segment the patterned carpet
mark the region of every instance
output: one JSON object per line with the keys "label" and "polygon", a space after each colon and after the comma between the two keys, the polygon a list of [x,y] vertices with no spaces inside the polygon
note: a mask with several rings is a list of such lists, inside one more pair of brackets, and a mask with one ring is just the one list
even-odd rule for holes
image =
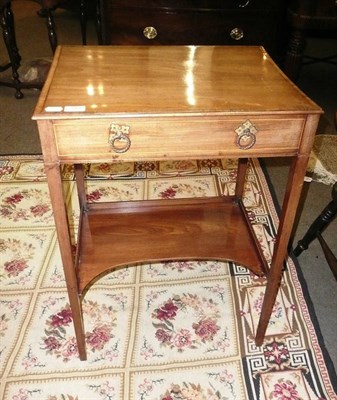
{"label": "patterned carpet", "polygon": [[[170,262],[122,268],[98,280],[88,292],[83,303],[88,361],[79,361],[78,356],[51,209],[41,161],[32,157],[12,157],[0,160],[0,290],[0,339],[1,375],[0,398],[4,400],[251,400],[310,400],[336,399],[336,377],[322,347],[297,269],[293,261],[289,258],[264,345],[259,349],[253,341],[264,291],[265,280],[254,276],[243,266],[228,262],[210,261]],[[101,164],[86,167],[89,198],[93,201],[111,201],[204,196],[233,193],[236,173],[236,162],[231,160],[197,161],[151,163]],[[278,219],[264,174],[255,160],[249,167],[244,200],[265,255],[270,260]],[[72,168],[63,169],[71,223],[76,231],[79,212]]]}

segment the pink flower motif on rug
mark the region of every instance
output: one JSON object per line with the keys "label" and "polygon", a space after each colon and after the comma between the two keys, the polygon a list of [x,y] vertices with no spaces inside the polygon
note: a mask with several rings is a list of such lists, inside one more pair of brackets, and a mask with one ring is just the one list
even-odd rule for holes
{"label": "pink flower motif on rug", "polygon": [[7,175],[10,175],[14,170],[15,169],[11,166],[6,166],[6,165],[4,166],[0,166],[0,177]]}
{"label": "pink flower motif on rug", "polygon": [[[138,385],[138,389],[137,391],[140,399],[144,400],[148,398],[157,398],[160,400],[202,400],[237,399],[234,387],[234,375],[226,369],[223,369],[216,373],[210,373],[206,374],[206,379],[201,382],[196,383],[192,380],[188,382],[186,381],[174,381],[167,385],[165,379],[157,379],[155,380],[146,378]],[[158,388],[163,386],[165,382],[166,389],[159,394]],[[221,388],[221,392],[215,387],[217,386]]]}
{"label": "pink flower motif on rug", "polygon": [[50,210],[49,206],[46,204],[41,204],[37,205],[30,207],[31,214],[35,217],[38,216],[42,216]]}
{"label": "pink flower motif on rug", "polygon": [[70,308],[69,308],[61,310],[59,313],[55,314],[57,315],[52,315],[50,319],[50,325],[53,327],[57,328],[63,326],[68,326],[72,321],[72,314]]}
{"label": "pink flower motif on rug", "polygon": [[21,238],[15,238],[9,237],[2,241],[0,245],[0,251],[2,259],[2,264],[3,270],[1,276],[2,282],[8,288],[20,287],[29,285],[34,280],[36,264],[40,262],[40,258],[39,258],[42,246],[47,239],[47,235],[43,234],[28,233],[23,233]]}
{"label": "pink flower motif on rug", "polygon": [[108,180],[104,180],[99,182],[91,181],[88,187],[86,197],[88,202],[94,203],[98,202],[111,201],[126,201],[137,200],[139,195],[140,186],[139,182],[126,182],[128,181],[122,182],[118,185],[111,185]]}
{"label": "pink flower motif on rug", "polygon": [[157,313],[156,318],[160,320],[172,319],[176,316],[176,312],[178,309],[178,308],[173,302],[170,298],[169,301],[166,303],[160,308],[156,310]]}
{"label": "pink flower motif on rug", "polygon": [[189,383],[185,383],[182,385],[176,384],[172,384],[170,389],[168,389],[160,400],[188,400],[192,399],[205,400],[209,400],[218,399],[215,393],[213,393],[209,390],[205,391],[200,384]]}
{"label": "pink flower motif on rug", "polygon": [[[217,323],[220,315],[217,305],[211,299],[200,298],[196,295],[187,294],[182,296],[176,296],[170,298],[153,312],[152,316],[154,321],[153,325],[156,329],[155,336],[162,346],[167,346],[173,349],[174,348],[181,352],[188,348],[198,348],[202,343],[211,342],[220,329]],[[189,327],[184,327],[178,328],[174,326],[179,313],[189,313],[184,317],[179,317],[185,319],[189,317],[194,320]]]}
{"label": "pink flower motif on rug", "polygon": [[111,327],[107,325],[101,325],[103,326],[98,326],[94,328],[93,332],[87,334],[86,339],[87,344],[91,347],[93,351],[95,350],[99,350],[103,349],[105,345],[110,339],[112,337],[111,332]]}
{"label": "pink flower motif on rug", "polygon": [[274,386],[273,397],[273,399],[278,400],[300,400],[299,394],[297,390],[296,391],[296,386],[293,382],[289,381],[284,381],[280,383],[279,383]]}
{"label": "pink flower motif on rug", "polygon": [[18,276],[20,272],[21,272],[28,267],[27,261],[22,259],[14,259],[9,262],[5,262],[4,267],[5,265],[5,270],[7,273],[9,277],[14,276]]}
{"label": "pink flower motif on rug", "polygon": [[164,191],[160,193],[160,197],[163,199],[171,199],[176,197],[177,191],[174,187],[169,187],[171,188],[168,188]]}
{"label": "pink flower motif on rug", "polygon": [[[279,301],[276,300],[274,305],[273,307],[272,314],[273,318],[278,318],[278,319],[282,318],[283,314],[283,310],[282,306]],[[256,298],[253,305],[256,312],[259,313],[261,312],[264,296],[264,292],[261,291],[260,295]],[[273,324],[274,323],[272,319],[269,321],[269,325]]]}
{"label": "pink flower motif on rug", "polygon": [[87,195],[87,200],[88,202],[92,202],[99,201],[101,199],[102,195],[102,194],[99,190],[95,190],[91,192]]}
{"label": "pink flower motif on rug", "polygon": [[[37,189],[24,189],[4,198],[0,205],[0,215],[4,218],[15,222],[32,219],[41,222],[45,220],[51,212],[51,205],[50,205],[47,192]],[[30,205],[31,201],[35,204]]]}
{"label": "pink flower motif on rug", "polygon": [[[45,335],[42,339],[41,349],[45,350],[49,354],[61,358],[65,362],[78,357],[78,350],[75,337],[67,331],[72,329],[73,319],[69,304],[62,310],[50,316],[46,322],[47,326],[45,330]],[[116,312],[112,308],[102,305],[101,307],[96,303],[92,302],[88,302],[83,305],[83,309],[87,317],[91,323],[92,329],[86,333],[85,338],[88,350],[92,352],[103,350],[114,336],[113,331],[116,324]],[[108,319],[109,323],[102,322]],[[94,314],[91,313],[91,310],[95,310]]]}
{"label": "pink flower motif on rug", "polygon": [[[34,394],[40,391],[36,390],[32,390],[32,391],[21,388],[17,393],[17,394],[12,397],[12,400],[26,400],[33,399]],[[59,396],[54,395],[50,395],[45,399],[48,400],[79,400],[78,396],[68,395],[62,394]]]}

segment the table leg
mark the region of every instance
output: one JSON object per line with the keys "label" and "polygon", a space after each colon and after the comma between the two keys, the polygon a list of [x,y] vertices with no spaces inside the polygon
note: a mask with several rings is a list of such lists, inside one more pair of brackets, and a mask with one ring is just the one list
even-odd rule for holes
{"label": "table leg", "polygon": [[258,347],[262,345],[275,302],[282,277],[282,273],[288,245],[296,213],[297,208],[300,198],[307,166],[308,159],[308,155],[301,155],[293,158],[288,177],[287,187],[282,209],[282,213],[276,239],[275,248],[268,276],[266,289],[255,340]]}
{"label": "table leg", "polygon": [[51,204],[52,204],[61,255],[68,292],[69,301],[72,312],[73,320],[79,355],[81,360],[86,360],[85,336],[84,331],[82,309],[79,294],[77,278],[74,263],[68,219],[64,197],[62,180],[61,175],[61,167],[57,164],[51,164],[45,163],[45,170],[49,188]]}

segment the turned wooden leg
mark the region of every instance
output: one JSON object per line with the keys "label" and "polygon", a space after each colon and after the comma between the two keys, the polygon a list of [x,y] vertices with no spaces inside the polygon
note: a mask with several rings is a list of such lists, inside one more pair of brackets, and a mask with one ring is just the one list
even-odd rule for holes
{"label": "turned wooden leg", "polygon": [[100,0],[96,0],[96,30],[97,34],[98,44],[101,45],[103,44],[102,28],[101,13],[101,2]]}
{"label": "turned wooden leg", "polygon": [[294,29],[292,32],[288,47],[284,66],[284,70],[286,74],[291,80],[296,81],[298,78],[301,66],[302,59],[305,45],[305,33],[304,29]]}
{"label": "turned wooden leg", "polygon": [[57,45],[57,36],[54,22],[53,13],[52,15],[53,10],[49,8],[45,10],[46,14],[46,22],[48,33],[49,40],[53,54],[55,52]]}
{"label": "turned wooden leg", "polygon": [[14,19],[10,3],[0,11],[0,22],[3,33],[3,37],[10,61],[10,65],[12,70],[13,87],[16,89],[15,96],[18,100],[19,99],[23,98],[23,94],[20,89],[21,84],[18,71],[20,64],[21,59],[16,42],[15,33]]}
{"label": "turned wooden leg", "polygon": [[87,1],[85,0],[81,0],[80,3],[80,23],[81,27],[82,43],[84,45],[86,45],[87,41],[86,42],[87,34],[86,36],[87,20]]}
{"label": "turned wooden leg", "polygon": [[4,15],[7,22],[7,27],[9,35],[10,42],[10,46],[13,53],[13,56],[17,65],[20,66],[21,56],[20,56],[16,40],[14,17],[10,4],[4,9],[6,10]]}

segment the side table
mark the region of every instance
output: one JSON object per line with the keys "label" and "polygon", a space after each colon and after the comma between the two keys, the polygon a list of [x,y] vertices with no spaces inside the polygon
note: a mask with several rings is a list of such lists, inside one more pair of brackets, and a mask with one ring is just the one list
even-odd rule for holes
{"label": "side table", "polygon": [[[118,267],[137,263],[178,259],[228,259],[239,262],[258,275],[266,275],[268,281],[256,337],[256,345],[262,345],[279,286],[288,243],[305,175],[307,163],[319,118],[322,110],[290,82],[261,47],[215,46],[66,46],[57,48],[51,69],[33,116],[38,125],[48,183],[74,324],[80,358],[86,360],[86,354],[81,302],[85,292],[95,278]],[[234,196],[196,199],[158,200],[93,204],[87,202],[82,163],[178,159],[212,159],[221,157],[239,158],[237,183]],[[286,157],[292,160],[272,262],[270,267],[265,260],[242,202],[248,157]],[[75,164],[75,175],[81,211],[76,260],[73,259],[70,231],[65,204],[61,174],[61,164]]]}

